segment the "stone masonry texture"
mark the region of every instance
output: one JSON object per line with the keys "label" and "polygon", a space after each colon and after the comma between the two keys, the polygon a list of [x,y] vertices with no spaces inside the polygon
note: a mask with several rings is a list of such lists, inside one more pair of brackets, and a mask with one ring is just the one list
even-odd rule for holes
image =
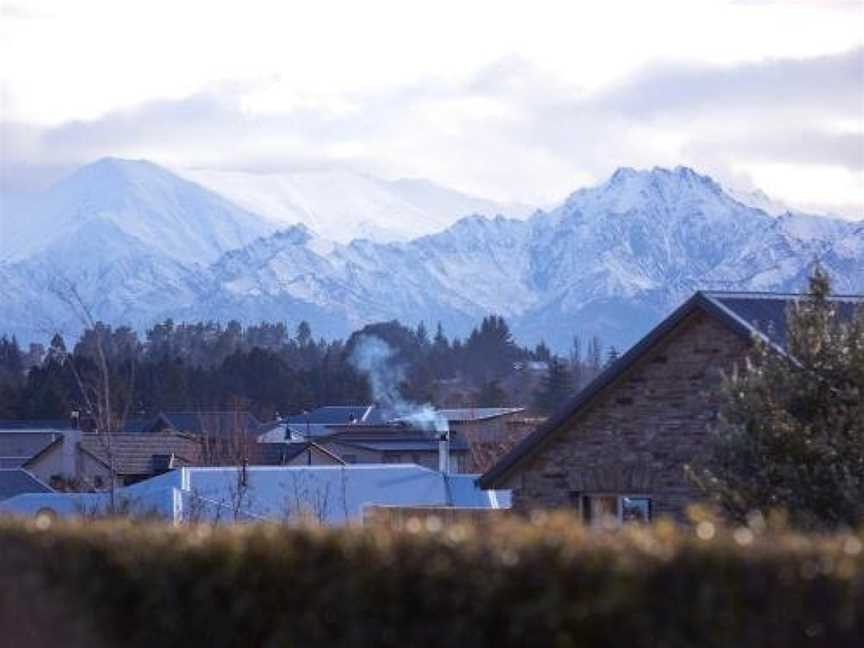
{"label": "stone masonry texture", "polygon": [[539,508],[574,507],[582,494],[650,495],[655,516],[668,515],[681,520],[687,505],[698,500],[698,496],[685,477],[685,465],[692,462],[705,448],[706,435],[717,414],[722,375],[743,364],[750,344],[708,314],[697,311],[683,321],[583,410],[555,432],[540,449],[516,466],[500,487],[512,489],[514,508],[523,511]]}

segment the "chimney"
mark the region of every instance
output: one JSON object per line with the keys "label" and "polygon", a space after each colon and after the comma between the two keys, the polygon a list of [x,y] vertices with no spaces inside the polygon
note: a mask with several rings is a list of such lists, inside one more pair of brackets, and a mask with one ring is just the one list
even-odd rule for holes
{"label": "chimney", "polygon": [[62,431],[63,436],[62,451],[62,475],[68,479],[77,479],[79,475],[78,466],[78,448],[80,441],[81,433],[79,429],[67,429]]}
{"label": "chimney", "polygon": [[447,429],[437,430],[438,442],[439,471],[446,474],[450,472],[450,438],[449,425]]}

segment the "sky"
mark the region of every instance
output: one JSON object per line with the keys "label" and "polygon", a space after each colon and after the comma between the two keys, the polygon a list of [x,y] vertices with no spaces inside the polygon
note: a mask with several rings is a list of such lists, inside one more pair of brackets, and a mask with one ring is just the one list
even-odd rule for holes
{"label": "sky", "polygon": [[548,206],[580,187],[605,180],[617,167],[690,166],[742,191],[757,188],[795,207],[864,219],[864,1],[685,0],[575,2],[439,1],[195,1],[0,1],[0,190],[37,190],[74,167],[108,155],[150,160],[177,168],[208,168],[266,173],[342,168],[387,178],[422,177],[487,198]]}

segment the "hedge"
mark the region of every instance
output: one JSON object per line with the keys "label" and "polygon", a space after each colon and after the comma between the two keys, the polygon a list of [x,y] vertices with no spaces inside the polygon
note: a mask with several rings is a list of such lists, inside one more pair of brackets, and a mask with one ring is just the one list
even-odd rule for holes
{"label": "hedge", "polygon": [[863,646],[864,630],[864,534],[813,536],[751,528],[722,529],[707,521],[691,529],[664,524],[602,533],[587,530],[566,516],[543,516],[527,521],[504,519],[481,525],[443,524],[434,517],[408,522],[403,530],[356,528],[337,530],[260,525],[221,528],[121,522],[54,523],[0,520],[0,644],[12,646],[183,646],[187,647],[366,646],[571,646],[732,647]]}

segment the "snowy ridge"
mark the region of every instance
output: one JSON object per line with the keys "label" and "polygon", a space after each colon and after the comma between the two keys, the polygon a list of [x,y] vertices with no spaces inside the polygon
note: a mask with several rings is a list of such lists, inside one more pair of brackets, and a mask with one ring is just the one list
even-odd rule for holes
{"label": "snowy ridge", "polygon": [[289,173],[256,173],[203,170],[179,170],[180,174],[217,192],[245,208],[274,220],[283,227],[301,222],[326,239],[348,244],[353,239],[365,238],[379,242],[404,241],[441,230],[451,225],[460,217],[471,213],[500,214],[523,217],[532,211],[527,206],[515,204],[501,204],[442,187],[423,179],[404,179],[389,181],[346,171],[312,171]]}
{"label": "snowy ridge", "polygon": [[[864,292],[864,224],[787,211],[774,214],[744,203],[712,179],[687,168],[641,170],[620,169],[605,183],[573,193],[559,208],[523,219],[474,215],[463,217],[441,231],[405,241],[382,243],[366,239],[335,243],[306,225],[285,225],[236,206],[216,194],[150,165],[113,176],[100,173],[95,195],[88,174],[55,193],[68,198],[57,222],[63,236],[33,237],[25,257],[12,246],[10,260],[0,264],[0,331],[17,333],[21,338],[44,337],[47,321],[75,328],[66,311],[46,296],[46,281],[59,275],[75,282],[103,319],[143,327],[163,318],[309,322],[318,335],[343,335],[365,323],[396,318],[408,324],[441,321],[450,334],[464,335],[484,314],[505,314],[520,340],[531,343],[542,338],[558,349],[566,349],[574,335],[600,335],[605,341],[625,348],[697,289],[801,291],[816,259],[834,276],[838,292]],[[109,169],[138,164],[110,162]]]}

